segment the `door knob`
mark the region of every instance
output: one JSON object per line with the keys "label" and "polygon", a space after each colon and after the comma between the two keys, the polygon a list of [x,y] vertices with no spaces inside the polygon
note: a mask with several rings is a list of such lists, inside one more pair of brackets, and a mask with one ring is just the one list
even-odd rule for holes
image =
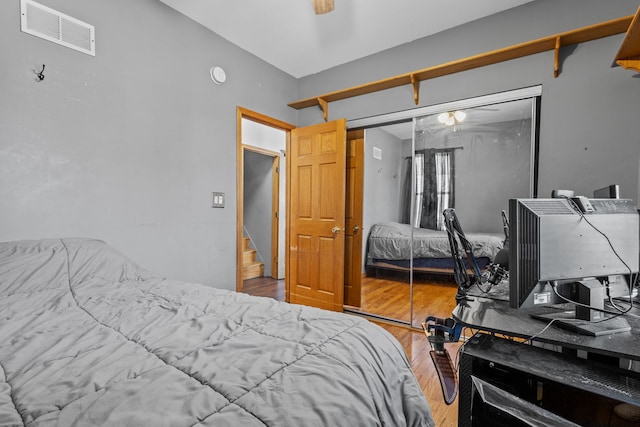
{"label": "door knob", "polygon": [[340,227],[334,226],[331,230],[333,234],[337,235],[340,231]]}
{"label": "door knob", "polygon": [[353,228],[353,233],[356,234],[360,229],[358,225],[355,225]]}

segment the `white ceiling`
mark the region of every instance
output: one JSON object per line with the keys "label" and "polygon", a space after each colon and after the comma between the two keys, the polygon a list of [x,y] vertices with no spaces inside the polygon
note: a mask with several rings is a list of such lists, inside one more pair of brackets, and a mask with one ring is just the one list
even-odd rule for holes
{"label": "white ceiling", "polygon": [[527,3],[532,0],[335,0],[335,10],[325,15],[315,15],[311,0],[159,0],[213,31],[229,41],[293,76],[299,78],[421,38],[489,15]]}

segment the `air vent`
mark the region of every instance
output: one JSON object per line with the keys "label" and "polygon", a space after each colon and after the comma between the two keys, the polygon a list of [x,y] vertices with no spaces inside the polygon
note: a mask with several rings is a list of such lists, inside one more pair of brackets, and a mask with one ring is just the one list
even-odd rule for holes
{"label": "air vent", "polygon": [[539,225],[538,218],[529,208],[529,202],[539,202],[539,200],[524,200],[518,207],[517,215],[519,219],[517,222],[518,229],[517,236],[518,241],[510,244],[521,254],[518,258],[519,262],[517,269],[517,281],[519,304],[522,304],[528,296],[531,288],[537,282],[539,275],[539,265],[537,261],[539,258]]}
{"label": "air vent", "polygon": [[53,42],[90,55],[95,56],[95,27],[52,9],[30,0],[21,0],[21,31]]}
{"label": "air vent", "polygon": [[571,207],[569,203],[566,199],[559,198],[557,199],[532,199],[523,201],[522,204],[535,213],[539,215],[575,215],[576,213]]}

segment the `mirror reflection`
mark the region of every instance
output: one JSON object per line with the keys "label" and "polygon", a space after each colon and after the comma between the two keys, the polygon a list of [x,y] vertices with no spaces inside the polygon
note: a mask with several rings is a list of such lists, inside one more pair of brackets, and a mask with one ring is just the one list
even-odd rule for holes
{"label": "mirror reflection", "polygon": [[505,240],[502,211],[508,212],[508,198],[531,197],[534,191],[535,115],[535,97],[517,100],[435,112],[400,123],[365,128],[363,207],[363,273],[360,306],[349,309],[407,323],[418,328],[427,315],[449,316],[455,302],[456,285],[453,276],[453,263],[441,212],[447,208],[454,208],[463,229],[474,248],[474,255],[482,266],[489,265]]}

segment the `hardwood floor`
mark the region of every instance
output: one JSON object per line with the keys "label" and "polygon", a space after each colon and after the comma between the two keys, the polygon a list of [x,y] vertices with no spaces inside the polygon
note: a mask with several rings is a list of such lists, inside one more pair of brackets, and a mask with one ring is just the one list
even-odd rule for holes
{"label": "hardwood floor", "polygon": [[270,297],[280,301],[285,301],[285,289],[284,280],[278,280],[266,277],[260,277],[258,278],[248,279],[243,281],[243,288],[242,292],[245,293],[256,296]]}
{"label": "hardwood floor", "polygon": [[[420,385],[431,406],[436,427],[450,427],[457,426],[458,399],[451,405],[445,405],[440,385],[435,368],[429,354],[431,349],[426,337],[422,331],[416,331],[403,326],[398,326],[384,322],[373,321],[392,334],[404,347]],[[409,304],[409,284],[401,281],[363,277],[363,298],[360,310],[394,318],[405,318],[408,322]],[[429,281],[414,282],[413,296],[415,324],[420,324],[428,314],[441,317],[449,317],[455,305],[456,286],[452,283]],[[284,302],[284,281],[267,278],[257,278],[244,281],[243,292],[253,295],[271,297]],[[446,346],[455,364],[458,359],[458,350],[461,344],[446,344]]]}
{"label": "hardwood floor", "polygon": [[455,305],[455,295],[458,289],[454,283],[442,281],[413,280],[413,292],[407,281],[368,277],[362,277],[362,298],[361,305],[358,311],[365,313],[370,313],[389,318],[402,320],[406,322],[410,322],[410,302],[413,298],[413,324],[418,325],[428,316],[449,317]]}

